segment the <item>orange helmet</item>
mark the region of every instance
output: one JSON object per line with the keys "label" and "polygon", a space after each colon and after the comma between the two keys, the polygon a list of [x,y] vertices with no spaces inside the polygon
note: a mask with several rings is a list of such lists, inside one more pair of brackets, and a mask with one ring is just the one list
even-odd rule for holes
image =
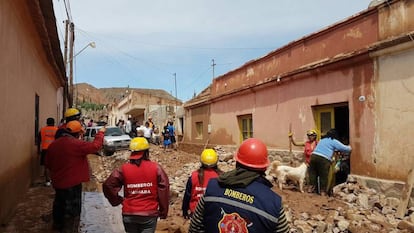
{"label": "orange helmet", "polygon": [[267,148],[265,144],[261,141],[257,139],[253,138],[248,138],[250,139],[245,140],[240,146],[235,156],[235,160],[239,163],[245,166],[250,168],[262,170],[266,170],[269,164]]}
{"label": "orange helmet", "polygon": [[78,121],[71,121],[66,124],[66,128],[69,132],[73,133],[77,133],[81,132],[81,134],[84,130],[80,122]]}

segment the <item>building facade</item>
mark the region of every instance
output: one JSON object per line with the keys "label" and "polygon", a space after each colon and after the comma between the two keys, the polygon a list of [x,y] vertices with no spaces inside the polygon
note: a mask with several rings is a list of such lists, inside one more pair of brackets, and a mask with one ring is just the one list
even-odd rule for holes
{"label": "building facade", "polygon": [[39,157],[37,153],[37,134],[40,128],[46,125],[46,119],[53,116],[57,123],[62,116],[64,102],[65,72],[55,21],[52,1],[27,0],[15,0],[13,1],[0,1],[0,48],[1,52],[0,59],[0,97],[2,101],[3,109],[0,118],[2,132],[0,143],[2,150],[0,157],[0,185],[2,192],[0,192],[0,222],[5,223],[34,180],[39,177]]}
{"label": "building facade", "polygon": [[163,90],[147,89],[136,89],[130,91],[125,97],[118,102],[114,103],[109,112],[108,119],[110,125],[115,125],[120,120],[128,121],[127,120],[129,116],[130,118],[139,125],[143,125],[151,116],[153,123],[161,129],[166,124],[168,120],[175,120],[177,110],[182,108],[182,102],[178,100]]}
{"label": "building facade", "polygon": [[[351,172],[354,176],[404,182],[409,170],[414,167],[414,157],[409,154],[414,148],[409,132],[414,131],[414,104],[412,100],[414,91],[414,72],[412,68],[414,52],[414,18],[409,16],[414,15],[414,0],[396,0],[383,3],[369,8],[338,23],[288,44],[221,76],[214,79],[208,92],[185,103],[185,127],[184,142],[198,144],[239,145],[245,138],[254,137],[262,139],[270,148],[278,150],[289,150],[288,132],[292,130],[297,140],[303,139],[307,130],[315,128],[322,134],[335,127],[339,132],[342,141],[351,145],[353,149],[351,157]],[[303,148],[293,148],[299,151]]]}

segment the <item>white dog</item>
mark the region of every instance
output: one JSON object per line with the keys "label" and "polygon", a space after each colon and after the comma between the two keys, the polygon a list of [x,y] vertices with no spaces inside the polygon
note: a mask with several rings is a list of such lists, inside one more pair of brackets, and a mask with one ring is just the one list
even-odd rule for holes
{"label": "white dog", "polygon": [[283,183],[285,183],[287,179],[290,180],[294,181],[299,185],[299,189],[302,193],[304,192],[303,188],[307,170],[307,165],[304,163],[297,167],[292,167],[284,165],[281,165],[280,161],[273,161],[268,168],[266,172],[268,180],[274,180],[272,179],[277,178],[278,186],[281,191],[283,187]]}

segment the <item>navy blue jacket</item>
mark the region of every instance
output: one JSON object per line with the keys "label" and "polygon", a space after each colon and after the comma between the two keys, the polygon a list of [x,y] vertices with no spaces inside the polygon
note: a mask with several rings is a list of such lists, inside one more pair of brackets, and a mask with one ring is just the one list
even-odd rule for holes
{"label": "navy blue jacket", "polygon": [[260,177],[244,188],[237,188],[221,187],[218,183],[217,179],[211,179],[209,183],[204,197],[205,205],[203,220],[203,224],[205,228],[205,232],[221,232],[225,232],[231,228],[237,232],[274,232],[278,227],[278,219],[282,209],[281,197],[269,188],[269,182],[263,178]]}

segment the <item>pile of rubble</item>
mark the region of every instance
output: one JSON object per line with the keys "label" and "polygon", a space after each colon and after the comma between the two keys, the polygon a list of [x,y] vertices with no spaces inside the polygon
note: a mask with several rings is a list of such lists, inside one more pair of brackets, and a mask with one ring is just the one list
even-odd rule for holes
{"label": "pile of rubble", "polygon": [[[312,216],[308,213],[301,213],[297,216],[293,216],[288,206],[286,209],[286,213],[291,226],[291,232],[318,232],[316,233],[329,232],[335,233],[344,232],[361,232],[361,229],[365,229],[369,232],[385,232],[389,233],[406,232],[414,232],[414,208],[412,207],[408,210],[407,214],[402,220],[395,217],[396,210],[400,202],[399,198],[389,197],[377,193],[374,189],[367,188],[359,184],[354,180],[348,180],[348,182],[339,185],[334,188],[334,196],[329,198],[334,198],[345,203],[349,208],[340,208],[331,210],[329,216],[316,215]],[[178,170],[171,179],[171,191],[176,192],[176,196],[181,200],[189,174],[200,166],[199,162],[183,164],[182,169]],[[224,150],[220,147],[213,148],[218,152],[219,160],[218,166],[224,171],[229,171],[235,167],[235,162],[233,159],[234,152],[229,152]],[[333,219],[332,224],[325,220]]]}
{"label": "pile of rubble", "polygon": [[[343,232],[388,232],[392,233],[403,232],[414,232],[414,208],[408,209],[407,214],[401,219],[395,217],[396,211],[400,201],[398,198],[388,197],[378,193],[373,189],[366,188],[350,178],[347,182],[339,185],[334,188],[334,196],[325,198],[344,203],[343,207],[329,209],[329,214],[319,214],[315,215],[305,212],[298,212],[287,205],[285,209],[291,228],[291,232],[315,232],[319,233],[326,232],[336,233]],[[159,222],[156,232],[187,232],[189,223],[188,220],[184,220],[181,215],[181,206],[187,180],[191,172],[199,168],[200,164],[194,155],[189,161],[197,161],[195,162],[184,162],[177,168],[173,168],[169,161],[159,157],[163,152],[152,151],[151,159],[160,162],[164,168],[169,168],[174,170],[169,171],[171,196],[171,206],[170,210],[171,216],[165,220]],[[218,165],[221,170],[225,172],[231,170],[235,167],[235,162],[233,158],[234,151],[227,151],[220,147],[214,147],[219,156],[219,161]],[[97,179],[101,182],[109,175],[108,166],[109,161],[114,162],[114,157],[110,158],[101,157],[102,171],[95,174]],[[127,155],[120,154],[115,157],[117,162],[121,163],[127,159]],[[169,159],[176,160],[180,158],[179,152],[172,152]]]}

